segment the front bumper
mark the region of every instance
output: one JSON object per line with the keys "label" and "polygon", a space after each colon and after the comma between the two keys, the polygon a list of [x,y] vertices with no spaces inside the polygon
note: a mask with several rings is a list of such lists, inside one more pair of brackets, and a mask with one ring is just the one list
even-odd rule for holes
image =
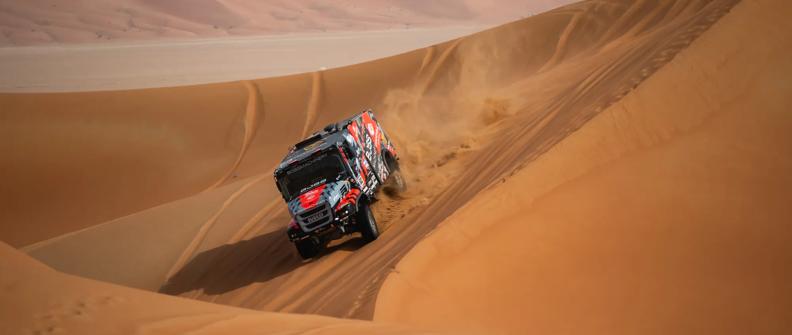
{"label": "front bumper", "polygon": [[287,232],[290,241],[292,242],[308,238],[315,237],[323,239],[334,239],[339,234],[351,233],[352,231],[349,225],[349,219],[353,213],[354,209],[350,206],[346,206],[339,211],[333,213],[333,218],[329,223],[313,229],[307,232],[299,224],[290,226]]}

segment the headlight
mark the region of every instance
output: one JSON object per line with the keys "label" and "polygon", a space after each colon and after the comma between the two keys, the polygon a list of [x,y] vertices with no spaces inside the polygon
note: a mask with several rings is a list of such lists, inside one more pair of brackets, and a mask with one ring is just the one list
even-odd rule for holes
{"label": "headlight", "polygon": [[336,218],[341,219],[339,218],[343,218],[347,217],[350,214],[352,206],[350,204],[346,204],[338,210]]}

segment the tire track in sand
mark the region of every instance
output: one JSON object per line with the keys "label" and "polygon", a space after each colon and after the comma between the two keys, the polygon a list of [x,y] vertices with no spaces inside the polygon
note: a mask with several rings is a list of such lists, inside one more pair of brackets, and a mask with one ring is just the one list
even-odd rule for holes
{"label": "tire track in sand", "polygon": [[308,102],[306,113],[306,118],[301,138],[305,138],[309,134],[308,132],[316,121],[322,101],[323,91],[323,70],[313,72],[312,79],[312,84],[311,95]]}
{"label": "tire track in sand", "polygon": [[263,207],[256,213],[229,239],[227,243],[236,243],[246,238],[254,237],[255,235],[251,236],[251,233],[258,223],[265,217],[270,214],[274,211],[279,209],[278,205],[282,204],[282,199],[276,197],[267,205]]}
{"label": "tire track in sand", "polygon": [[639,35],[646,30],[651,28],[651,22],[658,20],[662,20],[673,9],[681,2],[678,1],[676,2],[667,1],[661,2],[651,10],[651,12],[644,17],[624,34],[626,36],[634,37]]}
{"label": "tire track in sand", "polygon": [[[437,59],[434,65],[425,80],[419,92],[419,96],[423,96],[429,89],[437,78],[439,72],[443,66],[448,60],[451,55],[457,48],[464,38],[460,38],[456,40],[446,49],[443,52]],[[427,63],[431,62],[431,58],[427,60],[427,57],[432,56],[435,54],[434,50],[431,54],[427,54],[424,59]],[[422,64],[422,69],[426,66]],[[419,75],[420,73],[423,71],[419,71]]]}
{"label": "tire track in sand", "polygon": [[611,41],[615,40],[617,36],[626,33],[629,29],[633,27],[634,23],[630,22],[631,18],[638,17],[640,12],[648,4],[647,0],[636,0],[629,5],[626,10],[610,27],[602,36],[599,40],[598,45],[606,45]]}
{"label": "tire track in sand", "polygon": [[558,64],[563,59],[567,52],[570,37],[577,27],[582,18],[586,14],[582,11],[578,11],[573,14],[569,22],[562,33],[559,37],[554,53],[551,57],[537,72],[542,73]]}
{"label": "tire track in sand", "polygon": [[424,49],[426,50],[421,65],[416,75],[416,77],[420,77],[425,69],[432,61],[436,52],[436,46],[430,46]]}
{"label": "tire track in sand", "polygon": [[254,185],[269,176],[269,174],[264,173],[247,182],[236,191],[229,196],[218,209],[199,229],[194,237],[168,272],[166,278],[169,279],[173,277],[193,256],[205,239],[209,232],[223,212],[237,199],[245,192]]}
{"label": "tire track in sand", "polygon": [[213,189],[224,183],[234,172],[237,169],[244,158],[247,151],[255,135],[258,128],[258,123],[261,112],[260,109],[260,95],[258,87],[254,82],[248,80],[242,82],[247,91],[247,101],[244,120],[243,121],[244,133],[242,145],[236,160],[231,167],[222,177],[204,191],[207,191]]}

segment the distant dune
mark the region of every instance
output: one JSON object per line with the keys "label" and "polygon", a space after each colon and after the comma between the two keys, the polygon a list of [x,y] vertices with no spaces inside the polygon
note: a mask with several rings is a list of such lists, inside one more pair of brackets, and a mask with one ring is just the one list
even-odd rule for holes
{"label": "distant dune", "polygon": [[68,92],[169,87],[224,82],[304,73],[320,69],[347,66],[407,52],[468,35],[487,28],[483,26],[467,26],[394,30],[314,33],[259,36],[196,38],[174,40],[140,41],[0,48],[0,88],[0,92]]}
{"label": "distant dune", "polygon": [[544,0],[534,1],[502,0],[498,1],[468,0],[419,1],[411,0],[355,0],[339,1],[305,0],[298,1],[276,0],[261,1],[249,0],[86,0],[79,1],[62,0],[0,0],[0,46],[60,43],[84,43],[129,40],[157,40],[165,38],[177,38],[258,35],[307,32],[378,30],[403,29],[421,27],[487,25],[500,24],[536,14],[573,1],[571,0]]}
{"label": "distant dune", "polygon": [[[130,325],[153,319],[179,331],[192,319],[214,331],[239,329],[237,325],[304,317],[250,312],[206,302],[271,312],[312,314],[375,321],[358,323],[304,316],[319,332],[348,327],[385,327],[382,322],[451,333],[629,333],[633,334],[786,333],[792,299],[791,248],[792,149],[789,80],[792,76],[790,2],[779,0],[610,0],[580,2],[458,39],[371,62],[289,76],[180,87],[70,93],[0,94],[0,239],[60,272],[150,291],[142,292],[48,272],[29,272],[42,266],[0,244],[0,267],[22,269],[0,279],[22,289],[3,293],[0,308],[20,312],[0,314],[0,325],[29,329],[55,305],[73,308],[87,292],[110,292],[136,303],[128,310],[90,304],[98,317]],[[395,142],[409,189],[399,197],[382,196],[373,209],[384,234],[367,246],[354,237],[335,242],[317,259],[302,262],[284,234],[290,216],[272,181],[272,171],[290,146],[309,132],[371,106]],[[166,22],[200,26],[195,21],[238,22],[244,3],[233,1],[200,1],[214,12],[190,12],[183,2],[135,3],[157,13],[174,12]],[[436,2],[403,1],[401,6],[437,20],[470,20],[476,4],[435,6]],[[204,315],[256,314],[214,323]],[[202,301],[156,296],[156,292]],[[185,309],[175,321],[171,311]]]}

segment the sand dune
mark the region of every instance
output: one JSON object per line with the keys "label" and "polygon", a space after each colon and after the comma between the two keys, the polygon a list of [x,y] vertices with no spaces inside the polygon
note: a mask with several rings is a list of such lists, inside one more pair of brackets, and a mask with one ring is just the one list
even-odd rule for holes
{"label": "sand dune", "polygon": [[400,31],[393,30],[291,34],[287,35],[197,38],[161,41],[144,41],[63,45],[0,48],[0,88],[0,92],[65,92],[130,89],[165,87],[212,83],[296,74],[360,63],[398,54],[433,45],[481,31],[485,26],[419,28]]}
{"label": "sand dune", "polygon": [[539,13],[573,1],[571,0],[536,0],[528,2],[513,0],[488,1],[476,0],[455,1],[367,0],[328,1],[316,0],[287,1],[283,0],[254,1],[250,0],[93,0],[89,1],[41,0],[18,1],[2,0],[0,4],[0,46],[15,45],[63,44],[139,40],[156,40],[178,38],[261,35],[307,32],[378,30],[402,30],[414,28],[483,25],[497,25]]}
{"label": "sand dune", "polygon": [[413,329],[389,325],[316,316],[269,313],[193,301],[137,290],[58,273],[0,242],[0,284],[3,288],[3,300],[0,306],[0,334],[51,334],[60,333],[83,334],[226,334],[230,332],[238,334],[407,334],[421,333]]}
{"label": "sand dune", "polygon": [[621,100],[612,105],[538,159],[481,194],[450,217],[434,233],[416,246],[388,277],[378,298],[375,319],[445,330],[490,333],[624,333],[665,334],[669,333],[782,334],[789,330],[788,312],[792,307],[792,271],[785,265],[792,261],[792,216],[788,204],[792,180],[786,172],[792,170],[790,129],[792,122],[785,107],[791,100],[783,78],[792,76],[792,64],[788,59],[791,27],[781,14],[792,9],[786,2],[769,1],[744,1],[682,53]]}
{"label": "sand dune", "polygon": [[[732,325],[727,331],[777,329],[789,294],[785,264],[788,213],[782,201],[788,197],[788,118],[783,115],[789,39],[779,0],[740,2],[735,0],[621,1],[585,1],[459,39],[385,59],[324,71],[276,78],[173,88],[77,93],[0,94],[0,150],[4,153],[0,172],[8,177],[0,196],[0,237],[53,268],[67,273],[168,294],[252,309],[391,321],[452,332],[676,332],[712,331]],[[374,208],[384,232],[377,242],[364,246],[355,237],[332,244],[320,258],[302,263],[284,236],[288,214],[271,181],[271,171],[290,145],[314,129],[371,106],[397,145],[410,189],[400,198],[383,198]],[[750,323],[751,307],[762,312],[765,322]],[[466,17],[462,9],[448,16]]]}

